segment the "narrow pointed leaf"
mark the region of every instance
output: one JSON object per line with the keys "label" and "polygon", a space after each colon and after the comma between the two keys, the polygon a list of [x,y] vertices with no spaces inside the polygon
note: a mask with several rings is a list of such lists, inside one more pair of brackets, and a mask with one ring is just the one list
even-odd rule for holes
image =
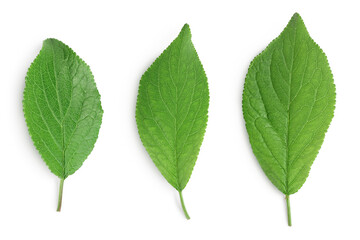
{"label": "narrow pointed leaf", "polygon": [[136,108],[136,120],[139,133],[142,142],[154,163],[168,182],[179,192],[185,214],[187,215],[184,205],[181,192],[185,187],[188,182],[197,158],[204,135],[208,117],[209,93],[207,79],[204,70],[191,40],[190,27],[186,24],[183,28],[178,36],[170,45],[155,61],[142,77],[140,83]]}
{"label": "narrow pointed leaf", "polygon": [[31,65],[27,73],[24,93],[23,108],[28,129],[35,146],[53,174],[59,177],[61,181],[60,185],[59,202],[58,209],[60,212],[63,182],[66,178],[80,168],[84,161],[91,152],[97,139],[102,119],[103,110],[102,110],[99,93],[96,87],[93,76],[88,65],[82,60],[67,46],[61,42],[55,39],[48,39],[44,41],[43,46],[39,54]]}
{"label": "narrow pointed leaf", "polygon": [[[289,196],[301,188],[309,174],[310,168],[320,149],[326,133],[334,114],[335,102],[335,87],[332,74],[325,54],[310,36],[300,15],[296,13],[278,38],[271,42],[265,50],[254,59],[250,65],[246,78],[243,95],[243,112],[250,141],[253,151],[267,177],[285,196],[290,209]],[[291,221],[289,211],[289,226]]]}

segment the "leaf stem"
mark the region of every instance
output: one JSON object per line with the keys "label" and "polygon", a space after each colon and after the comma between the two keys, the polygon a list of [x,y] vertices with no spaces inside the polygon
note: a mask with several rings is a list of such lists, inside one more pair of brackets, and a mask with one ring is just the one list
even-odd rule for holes
{"label": "leaf stem", "polygon": [[289,195],[286,195],[285,199],[286,197],[287,209],[287,214],[288,222],[288,226],[292,226],[291,216],[290,201]]}
{"label": "leaf stem", "polygon": [[181,203],[183,211],[187,220],[191,219],[190,218],[190,217],[187,212],[184,202],[182,194],[182,191],[178,191],[179,193]]}
{"label": "leaf stem", "polygon": [[63,187],[64,183],[64,179],[60,179],[60,184],[59,191],[58,202],[57,211],[60,212],[61,210],[62,203]]}

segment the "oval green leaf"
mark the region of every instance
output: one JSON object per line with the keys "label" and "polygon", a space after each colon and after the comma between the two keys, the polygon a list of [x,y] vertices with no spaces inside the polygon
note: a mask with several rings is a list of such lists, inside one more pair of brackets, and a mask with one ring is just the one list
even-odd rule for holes
{"label": "oval green leaf", "polygon": [[58,212],[61,208],[62,192],[64,180],[70,175],[79,169],[92,150],[97,139],[102,119],[103,112],[100,100],[100,96],[95,84],[94,78],[88,65],[82,60],[65,44],[55,39],[48,39],[43,42],[43,46],[39,54],[29,68],[26,78],[23,103],[23,107],[25,118],[29,132],[35,146],[43,159],[53,173],[60,178],[60,188],[59,193]]}
{"label": "oval green leaf", "polygon": [[291,225],[289,196],[300,189],[308,176],[310,168],[320,149],[326,133],[334,114],[335,102],[335,87],[333,77],[325,54],[310,36],[300,16],[296,12],[282,33],[268,45],[266,49],[254,59],[250,65],[245,82],[243,96],[243,112],[250,141],[253,151],[267,177],[286,197],[288,209],[288,223]]}
{"label": "oval green leaf", "polygon": [[186,216],[189,219],[188,215],[185,208],[182,196],[182,191],[188,182],[199,153],[203,139],[207,123],[209,102],[209,93],[207,79],[204,70],[191,40],[191,35],[189,26],[185,24],[177,38],[169,46],[155,61],[143,75],[140,81],[136,109],[136,122],[141,140],[152,160],[165,178],[179,193],[183,209]]}

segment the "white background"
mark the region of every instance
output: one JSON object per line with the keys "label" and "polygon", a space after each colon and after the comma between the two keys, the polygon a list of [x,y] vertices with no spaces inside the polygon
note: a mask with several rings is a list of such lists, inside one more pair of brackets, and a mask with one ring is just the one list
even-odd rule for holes
{"label": "white background", "polygon": [[[277,239],[359,239],[360,235],[360,160],[359,156],[360,140],[360,95],[360,22],[358,1],[268,1],[184,1],[69,1],[1,1],[0,11],[0,239],[53,239]],[[295,12],[300,13],[312,37],[327,54],[336,84],[337,98],[335,114],[323,145],[306,182],[299,192],[291,196],[293,227],[287,227],[285,198],[266,177],[252,153],[242,115],[241,98],[244,80],[250,61],[280,33]],[[139,138],[135,122],[135,107],[138,85],[141,75],[178,34],[184,23],[189,23],[193,34],[193,41],[208,77],[210,92],[209,121],[203,144],[191,178],[183,193],[191,219],[187,221],[182,212],[177,192],[166,182],[150,159]],[[27,69],[40,50],[44,39],[51,37],[57,38],[67,44],[91,66],[100,93],[104,111],[103,122],[95,148],[82,167],[65,181],[62,213],[56,213],[57,196],[59,180],[48,170],[29,137],[22,111],[22,95]]]}

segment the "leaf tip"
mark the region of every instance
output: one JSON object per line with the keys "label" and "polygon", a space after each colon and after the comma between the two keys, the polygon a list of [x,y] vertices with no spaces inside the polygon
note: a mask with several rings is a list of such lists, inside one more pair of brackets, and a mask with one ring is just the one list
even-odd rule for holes
{"label": "leaf tip", "polygon": [[191,34],[190,29],[190,28],[189,24],[185,23],[184,26],[183,26],[180,34]]}
{"label": "leaf tip", "polygon": [[303,29],[307,32],[305,25],[305,24],[302,18],[298,12],[295,12],[289,22],[287,26],[287,27],[296,29],[299,28]]}
{"label": "leaf tip", "polygon": [[190,30],[190,27],[188,23],[185,23],[183,27],[183,29],[187,29]]}
{"label": "leaf tip", "polygon": [[44,45],[49,44],[53,44],[59,42],[60,42],[60,41],[54,38],[48,38],[44,40],[43,43]]}
{"label": "leaf tip", "polygon": [[298,20],[302,21],[302,19],[299,13],[297,12],[295,12],[292,17],[290,21],[293,22],[297,22]]}
{"label": "leaf tip", "polygon": [[295,12],[292,17],[292,18],[296,18],[295,17],[297,18],[300,17],[300,14],[297,12]]}

